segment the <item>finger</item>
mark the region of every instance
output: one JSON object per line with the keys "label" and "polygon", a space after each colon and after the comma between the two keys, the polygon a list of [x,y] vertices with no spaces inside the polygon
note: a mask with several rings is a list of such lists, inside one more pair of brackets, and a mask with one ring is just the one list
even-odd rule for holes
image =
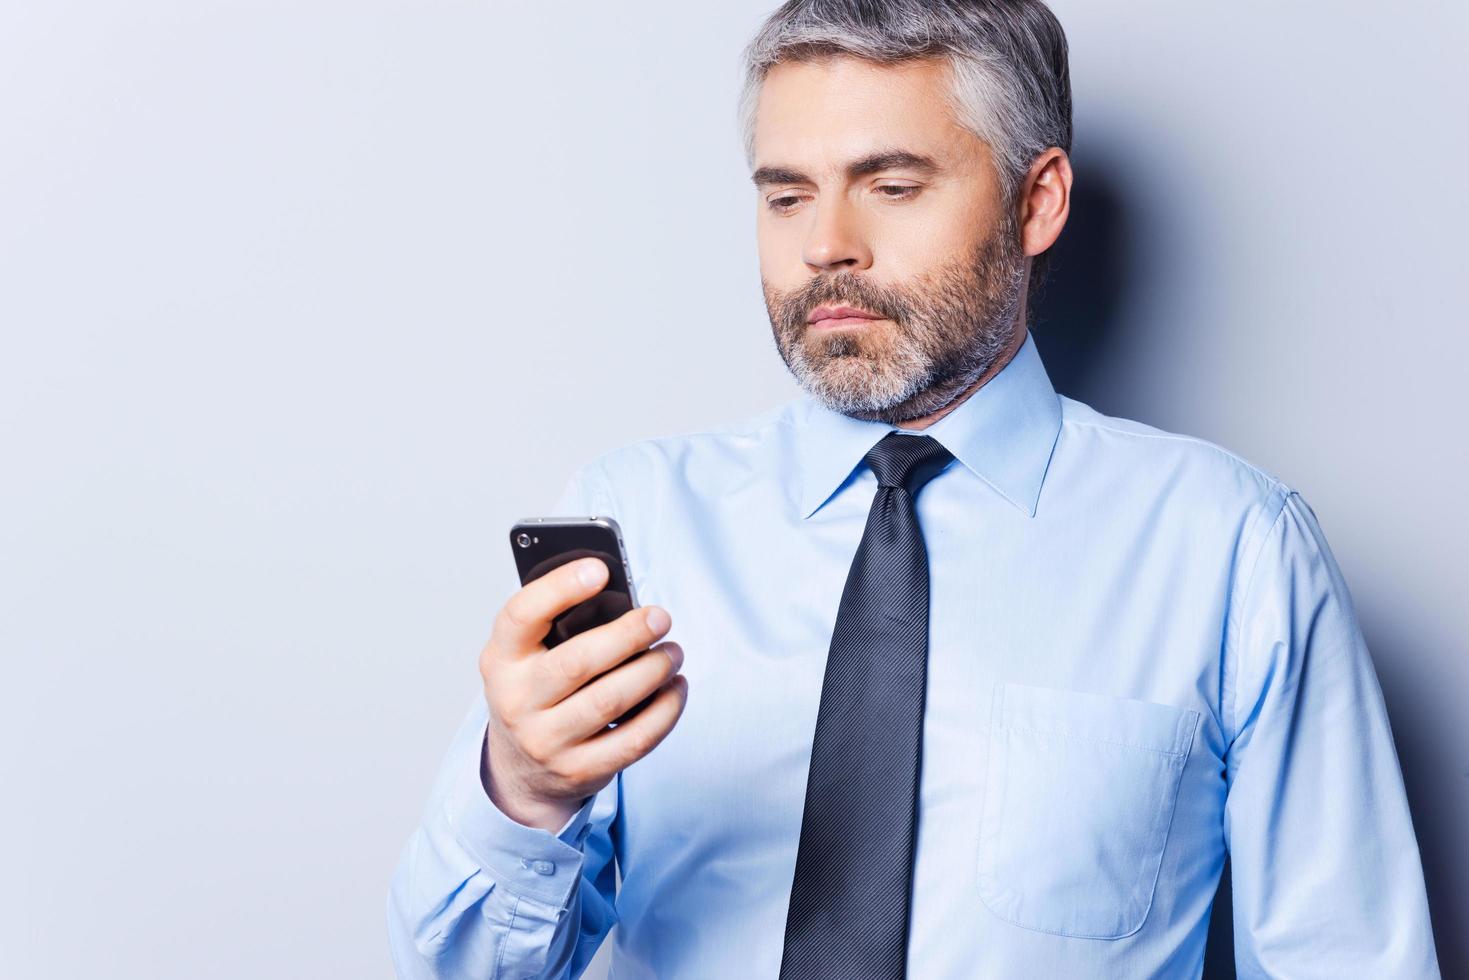
{"label": "finger", "polygon": [[493,628],[492,641],[496,647],[513,654],[529,653],[540,649],[555,617],[576,604],[597,594],[607,582],[609,573],[606,563],[599,558],[589,557],[567,563],[526,584],[514,593],[501,608]]}
{"label": "finger", "polygon": [[647,650],[667,633],[671,626],[671,617],[659,606],[646,606],[627,611],[612,621],[579,634],[539,655],[532,681],[531,702],[535,707],[547,707],[557,704],[609,670]]}
{"label": "finger", "polygon": [[670,645],[641,653],[598,678],[546,711],[562,745],[568,748],[596,735],[660,688],[682,667],[684,653],[675,645]]}
{"label": "finger", "polygon": [[610,773],[620,771],[651,752],[670,732],[682,714],[687,698],[688,682],[684,675],[676,674],[661,687],[646,708],[615,728],[606,730],[567,752],[567,763],[574,769],[599,773]]}

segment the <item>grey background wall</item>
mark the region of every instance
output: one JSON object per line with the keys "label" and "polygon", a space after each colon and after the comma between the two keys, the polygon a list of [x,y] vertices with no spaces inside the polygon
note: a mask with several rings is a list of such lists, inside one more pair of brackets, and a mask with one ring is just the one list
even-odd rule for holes
{"label": "grey background wall", "polygon": [[[8,977],[390,977],[381,911],[386,883],[453,728],[477,686],[475,655],[515,578],[501,538],[510,519],[543,510],[575,463],[610,446],[738,417],[795,394],[770,341],[755,269],[752,199],[732,123],[738,51],[768,4],[537,7],[525,4],[50,0],[0,3],[0,778],[7,804],[0,808],[0,944]],[[1056,2],[1074,49],[1076,201],[1036,337],[1060,390],[1105,410],[1218,441],[1299,486],[1315,508],[1350,582],[1389,702],[1428,874],[1446,976],[1469,976],[1469,766],[1464,413],[1465,50],[1469,20],[1461,4]]]}

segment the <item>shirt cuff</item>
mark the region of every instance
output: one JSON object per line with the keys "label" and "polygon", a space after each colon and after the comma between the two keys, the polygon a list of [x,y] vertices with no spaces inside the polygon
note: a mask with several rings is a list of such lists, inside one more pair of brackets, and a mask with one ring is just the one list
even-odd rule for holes
{"label": "shirt cuff", "polygon": [[462,845],[495,882],[518,896],[528,897],[565,909],[582,870],[582,847],[589,828],[590,815],[597,794],[590,795],[557,834],[516,822],[495,806],[482,785],[480,770],[484,741],[482,736],[470,764],[463,766],[446,801],[447,817]]}

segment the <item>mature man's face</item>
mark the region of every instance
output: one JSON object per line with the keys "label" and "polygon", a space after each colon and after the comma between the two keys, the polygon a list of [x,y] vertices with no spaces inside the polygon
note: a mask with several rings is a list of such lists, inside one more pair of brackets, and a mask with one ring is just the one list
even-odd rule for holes
{"label": "mature man's face", "polygon": [[[930,415],[949,404],[1010,350],[1025,295],[1027,260],[1020,246],[1014,211],[1003,206],[998,178],[985,144],[955,122],[946,103],[947,81],[941,62],[929,59],[890,67],[839,55],[818,62],[777,64],[764,81],[755,120],[757,231],[762,287],[778,350],[799,383],[826,406],[854,417],[897,423]],[[848,306],[877,316],[842,326],[807,321],[822,306]],[[896,151],[899,155],[852,170],[855,162]]]}

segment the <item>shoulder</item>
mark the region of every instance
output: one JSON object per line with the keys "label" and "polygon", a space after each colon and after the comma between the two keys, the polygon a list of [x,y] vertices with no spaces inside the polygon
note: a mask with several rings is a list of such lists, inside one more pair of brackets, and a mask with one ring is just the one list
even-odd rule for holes
{"label": "shoulder", "polygon": [[1205,479],[1221,479],[1272,497],[1293,491],[1278,475],[1259,464],[1222,445],[1197,436],[1166,430],[1137,420],[1104,414],[1084,402],[1060,395],[1062,410],[1061,437],[1078,450],[1092,452],[1097,462],[1140,469],[1145,475],[1176,475],[1182,467]]}
{"label": "shoulder", "polygon": [[1279,476],[1257,463],[1219,444],[1197,436],[1166,430],[1137,420],[1104,414],[1086,403],[1061,395],[1063,435],[1069,435],[1073,440],[1102,445],[1130,463],[1142,462],[1165,467],[1181,461],[1235,475],[1266,490],[1286,486]]}
{"label": "shoulder", "polygon": [[1248,528],[1271,524],[1293,494],[1299,493],[1277,474],[1229,448],[1197,436],[1167,430],[1137,420],[1105,414],[1083,402],[1061,395],[1062,419],[1058,450],[1072,478],[1112,486],[1136,503],[1182,509],[1200,516],[1216,515],[1232,525],[1242,516]]}

